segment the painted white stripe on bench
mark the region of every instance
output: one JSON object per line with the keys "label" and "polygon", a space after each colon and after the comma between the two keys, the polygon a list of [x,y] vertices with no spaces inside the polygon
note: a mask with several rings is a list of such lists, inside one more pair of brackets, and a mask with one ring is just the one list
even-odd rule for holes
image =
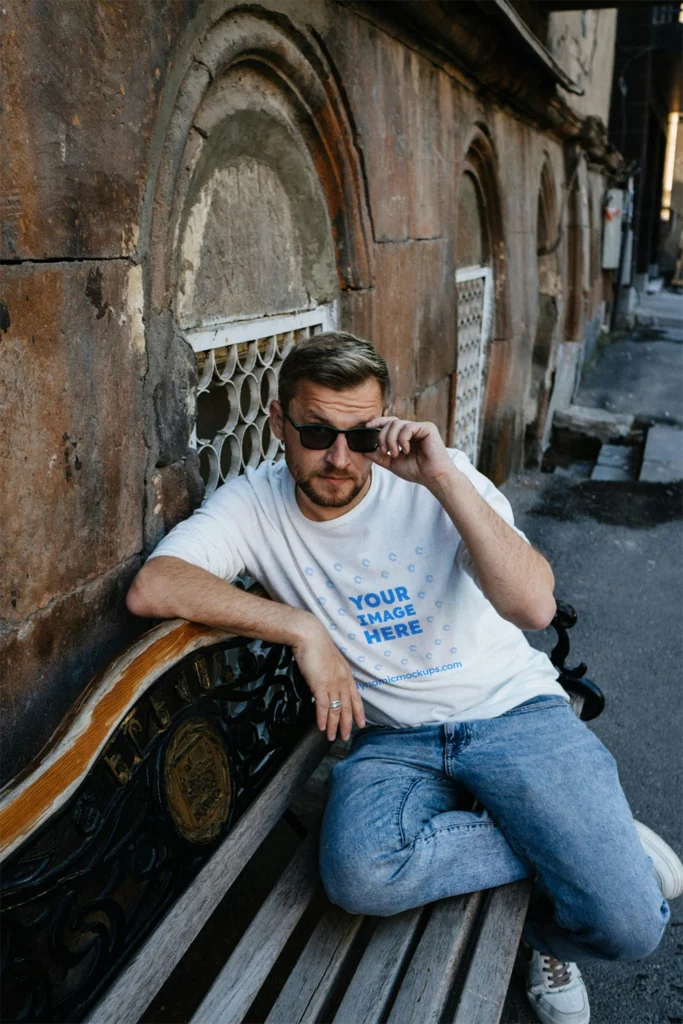
{"label": "painted white stripe on bench", "polygon": [[291,860],[271,892],[245,932],[192,1019],[192,1024],[239,1024],[245,1015],[298,922],[310,903],[317,883],[318,833],[307,838]]}
{"label": "painted white stripe on bench", "polygon": [[499,1024],[529,902],[532,882],[529,878],[497,888],[491,892],[482,927],[460,997],[453,1024]]}
{"label": "painted white stripe on bench", "polygon": [[364,919],[363,915],[351,915],[331,904],[321,918],[283,987],[266,1020],[266,1024],[316,1024],[321,1019],[327,1003],[344,969],[348,955]]}
{"label": "painted white stripe on bench", "polygon": [[264,790],[244,814],[188,889],[175,903],[153,933],[110,987],[104,997],[87,1018],[87,1024],[134,1024],[175,967],[246,863],[275,824],[291,801],[293,792],[306,781],[331,745],[323,733],[313,726]]}
{"label": "painted white stripe on bench", "polygon": [[438,1024],[441,1020],[452,986],[455,973],[474,927],[485,895],[481,892],[477,892],[442,900],[434,905],[427,926],[411,961],[388,1019],[389,1024]]}
{"label": "painted white stripe on bench", "polygon": [[416,930],[424,909],[420,907],[393,916],[380,919],[355,973],[334,1019],[335,1024],[379,1024],[410,950]]}

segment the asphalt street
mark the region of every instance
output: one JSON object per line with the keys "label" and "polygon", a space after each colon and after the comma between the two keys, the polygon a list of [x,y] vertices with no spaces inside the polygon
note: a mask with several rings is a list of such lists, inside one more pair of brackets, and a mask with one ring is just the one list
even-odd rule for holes
{"label": "asphalt street", "polygon": [[[513,478],[503,488],[515,511],[517,523],[550,561],[556,574],[556,596],[574,605],[580,619],[570,635],[572,648],[568,663],[587,662],[589,676],[601,686],[608,700],[603,716],[590,724],[618,761],[621,781],[635,817],[653,828],[683,856],[683,545],[681,485],[578,481],[564,475],[535,472]],[[633,413],[642,420],[683,426],[683,328],[638,329],[613,341],[584,376],[577,404]],[[683,898],[671,903],[672,919],[659,949],[647,959],[635,963],[582,962],[581,967],[589,991],[592,1024],[683,1024]],[[536,1021],[524,996],[524,971],[518,959],[503,1017],[505,1024]],[[549,651],[555,634],[550,630],[528,635],[531,643]]]}

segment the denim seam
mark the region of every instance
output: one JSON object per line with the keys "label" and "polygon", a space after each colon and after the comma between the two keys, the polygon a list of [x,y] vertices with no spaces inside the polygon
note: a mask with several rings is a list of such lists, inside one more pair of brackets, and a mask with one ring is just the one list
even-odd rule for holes
{"label": "denim seam", "polygon": [[449,779],[453,780],[453,766],[459,755],[468,748],[472,740],[472,728],[470,722],[463,722],[458,724],[462,727],[462,735],[461,740],[457,747],[457,750],[453,751],[454,740],[449,741],[445,739],[444,744],[445,753],[444,757],[446,772]]}
{"label": "denim seam", "polygon": [[475,823],[445,826],[435,829],[426,836],[417,835],[410,845],[413,850],[417,842],[421,842],[426,843],[440,835],[456,831],[465,832],[472,832],[484,828],[498,828],[499,826],[492,820]]}
{"label": "denim seam", "polygon": [[521,714],[529,713],[541,710],[562,707],[569,707],[568,703],[561,698],[556,700],[545,702],[540,702],[536,704],[528,706],[520,706],[504,713],[499,717],[510,717]]}
{"label": "denim seam", "polygon": [[407,843],[405,833],[403,827],[403,813],[407,800],[415,788],[423,781],[420,777],[414,780],[406,791],[401,801],[398,811],[398,819],[397,823],[402,849],[406,847]]}

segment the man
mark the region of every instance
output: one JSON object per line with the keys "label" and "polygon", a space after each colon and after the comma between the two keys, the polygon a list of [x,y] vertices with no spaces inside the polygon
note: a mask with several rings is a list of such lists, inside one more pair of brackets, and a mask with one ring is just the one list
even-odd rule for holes
{"label": "man", "polygon": [[[435,426],[383,415],[391,393],[387,365],[368,342],[333,331],[299,343],[281,366],[279,399],[270,409],[271,430],[285,443],[285,462],[264,464],[218,490],[191,518],[171,531],[136,578],[127,599],[131,612],[151,618],[177,616],[291,646],[315,702],[318,727],[331,739],[357,731],[348,757],[334,769],[321,835],[320,871],[330,899],[352,912],[388,915],[434,900],[534,876],[534,897],[524,936],[529,949],[529,997],[540,1019],[557,1024],[587,1024],[590,1009],[575,958],[635,959],[656,948],[670,914],[663,896],[683,892],[683,864],[658,836],[633,822],[611,755],[571,710],[548,657],[530,647],[521,631],[546,628],[554,616],[553,575],[547,562],[514,526],[509,502],[462,454],[446,448]],[[275,600],[267,601],[230,586],[230,580],[248,570]]]}

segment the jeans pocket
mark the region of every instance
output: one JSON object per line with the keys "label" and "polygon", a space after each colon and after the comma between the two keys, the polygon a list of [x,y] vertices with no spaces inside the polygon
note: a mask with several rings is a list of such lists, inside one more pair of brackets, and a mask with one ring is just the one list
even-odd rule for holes
{"label": "jeans pocket", "polygon": [[553,695],[541,695],[530,699],[504,713],[499,717],[507,717],[542,710],[560,707],[569,707],[568,701],[559,696]]}

